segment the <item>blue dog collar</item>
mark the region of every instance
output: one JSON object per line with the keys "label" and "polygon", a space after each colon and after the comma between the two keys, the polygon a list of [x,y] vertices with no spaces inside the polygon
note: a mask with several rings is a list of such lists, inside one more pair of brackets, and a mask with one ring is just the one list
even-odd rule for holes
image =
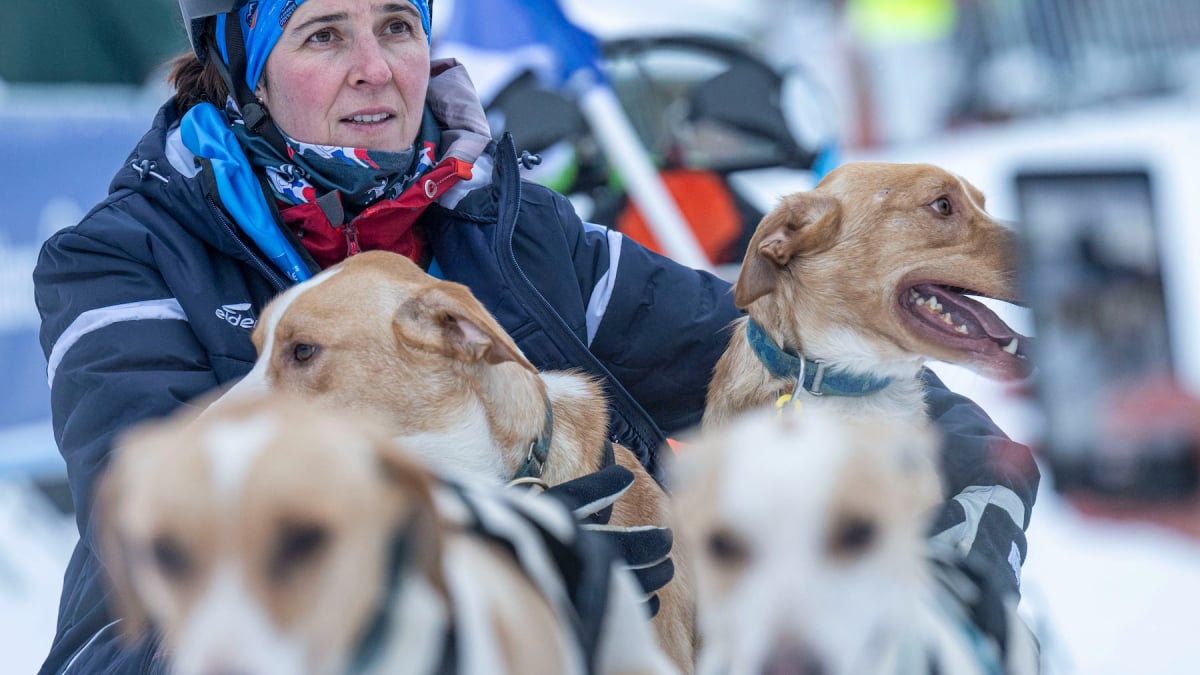
{"label": "blue dog collar", "polygon": [[853,397],[868,395],[882,390],[892,382],[892,378],[882,378],[855,375],[841,371],[829,369],[825,362],[790,353],[777,344],[753,319],[748,319],[746,327],[747,339],[756,356],[773,376],[797,381],[797,390],[801,389],[814,396],[832,395]]}

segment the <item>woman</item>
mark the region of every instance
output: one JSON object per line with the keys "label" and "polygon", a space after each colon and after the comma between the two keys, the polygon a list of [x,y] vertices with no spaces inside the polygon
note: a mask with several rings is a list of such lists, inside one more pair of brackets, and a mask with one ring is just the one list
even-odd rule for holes
{"label": "woman", "polygon": [[[430,63],[428,0],[180,0],[196,54],[177,63],[173,78],[177,89],[113,183],[111,195],[78,224],[46,242],[34,276],[51,387],[55,437],[66,460],[82,536],[65,577],[58,633],[43,672],[134,673],[146,671],[154,660],[152,645],[119,650],[90,543],[93,480],[105,465],[114,433],[148,417],[162,416],[218,385],[230,383],[249,371],[256,353],[248,337],[263,306],[277,292],[362,249],[385,249],[408,255],[436,275],[466,284],[497,317],[533,364],[545,369],[579,368],[603,378],[612,403],[612,437],[634,450],[653,473],[663,436],[699,422],[706,384],[737,314],[724,282],[650,253],[617,233],[581,223],[566,198],[521,180],[512,138],[494,142],[464,69],[452,61]],[[991,568],[1004,590],[1016,591],[1010,556],[1024,557],[1023,531],[1036,488],[1036,476],[998,467],[992,457],[1029,457],[1024,447],[1009,442],[972,403],[950,393],[931,377],[930,406],[949,435],[955,459],[947,483],[954,493],[970,485],[990,488],[948,503],[940,523],[943,534]],[[996,494],[1013,497],[994,509]]]}

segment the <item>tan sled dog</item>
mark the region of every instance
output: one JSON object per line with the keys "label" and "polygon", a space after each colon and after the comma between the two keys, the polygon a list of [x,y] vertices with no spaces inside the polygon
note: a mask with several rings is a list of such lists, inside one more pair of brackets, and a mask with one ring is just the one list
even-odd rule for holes
{"label": "tan sled dog", "polygon": [[[252,371],[221,399],[235,399],[244,392],[265,389],[299,394],[324,404],[361,411],[386,421],[403,446],[447,471],[464,473],[498,482],[510,480],[532,466],[546,483],[554,485],[598,470],[605,463],[608,415],[600,387],[585,376],[563,372],[538,373],[498,323],[463,285],[434,279],[401,255],[370,251],[355,256],[282,294],[268,305],[252,337],[260,355]],[[686,561],[676,556],[674,579],[659,592],[661,608],[653,621],[664,649],[684,672],[690,672],[694,656],[694,607]],[[613,444],[614,461],[635,473],[635,483],[615,504],[609,524],[620,527],[670,525],[668,497],[627,448]]]}
{"label": "tan sled dog", "polygon": [[1016,378],[1028,373],[1024,339],[972,295],[1012,302],[1017,296],[1015,234],[984,212],[984,195],[964,180],[932,165],[860,163],[837,168],[811,191],[789,195],[761,221],[750,243],[734,291],[735,303],[749,314],[738,322],[728,349],[718,363],[707,394],[704,428],[722,425],[737,413],[793,396],[806,407],[850,415],[877,411],[923,424],[924,408],[919,372],[928,359],[962,365],[994,378]]}
{"label": "tan sled dog", "polygon": [[[132,638],[154,625],[163,637],[167,664],[172,674],[252,673],[256,675],[419,675],[450,672],[499,675],[589,672],[559,575],[529,573],[528,558],[549,559],[550,551],[534,547],[507,549],[461,520],[466,492],[455,491],[402,451],[386,432],[352,415],[281,395],[230,403],[196,421],[187,413],[139,427],[122,438],[99,490],[100,548],[124,634]],[[601,628],[594,650],[598,670],[613,673],[673,673],[644,621],[636,580],[623,569],[613,569],[607,603],[594,605]],[[571,516],[545,499],[479,490],[475,508],[510,513],[509,527],[539,542],[535,519],[571,533]]]}

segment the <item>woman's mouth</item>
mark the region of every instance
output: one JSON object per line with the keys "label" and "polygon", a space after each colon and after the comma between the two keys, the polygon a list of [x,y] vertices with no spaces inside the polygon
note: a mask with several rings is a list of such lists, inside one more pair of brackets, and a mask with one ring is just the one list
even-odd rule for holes
{"label": "woman's mouth", "polygon": [[387,113],[356,115],[344,119],[343,121],[355,124],[367,125],[380,123],[392,118],[392,114]]}

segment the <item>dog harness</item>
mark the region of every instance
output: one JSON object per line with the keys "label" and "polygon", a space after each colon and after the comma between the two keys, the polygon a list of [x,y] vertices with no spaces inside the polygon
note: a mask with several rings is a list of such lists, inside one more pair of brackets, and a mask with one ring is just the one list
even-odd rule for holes
{"label": "dog harness", "polygon": [[[347,672],[355,675],[368,672],[378,658],[389,635],[395,631],[395,618],[391,600],[399,591],[402,571],[408,564],[409,543],[413,525],[411,521],[396,529],[390,544],[384,599],[379,603],[354,653],[353,660]],[[452,675],[457,671],[456,650],[456,632],[452,623],[445,631],[439,665],[431,672],[439,675]]]}
{"label": "dog harness", "polygon": [[829,368],[826,362],[808,358],[787,351],[771,338],[754,319],[748,319],[746,326],[747,340],[758,359],[774,377],[796,380],[796,388],[792,395],[792,400],[802,390],[814,396],[826,395],[856,397],[875,393],[890,385],[893,379],[858,375]]}
{"label": "dog harness", "polygon": [[[595,550],[595,540],[580,537],[567,511],[547,506],[551,502],[519,493],[497,492],[442,479],[434,492],[440,518],[451,525],[496,544],[513,557],[524,574],[540,592],[571,635],[577,652],[571,657],[580,661],[581,672],[590,672],[586,664],[593,664],[607,605],[609,576],[615,559],[609,550]],[[398,527],[392,539],[385,596],[358,645],[349,672],[354,675],[373,672],[390,636],[397,630],[393,597],[402,591],[402,577],[409,563],[410,522]],[[430,675],[453,675],[472,664],[470,634],[453,608],[449,606],[449,622],[443,631],[441,654]]]}
{"label": "dog harness", "polygon": [[[593,672],[602,628],[608,619],[609,584],[618,559],[615,552],[594,536],[584,536],[567,511],[548,500],[519,492],[493,490],[486,487],[440,479],[434,492],[439,515],[444,521],[494,543],[510,555],[541,594],[572,638],[567,657],[577,662],[581,672]],[[360,642],[350,672],[356,675],[369,671],[375,666],[388,638],[395,630],[394,601],[383,601]],[[450,620],[444,632],[441,659],[432,673],[447,675],[469,669],[473,662],[470,630],[450,607]],[[386,598],[402,591],[401,582],[404,569],[409,563],[407,549],[411,524],[398,527],[392,545]]]}

